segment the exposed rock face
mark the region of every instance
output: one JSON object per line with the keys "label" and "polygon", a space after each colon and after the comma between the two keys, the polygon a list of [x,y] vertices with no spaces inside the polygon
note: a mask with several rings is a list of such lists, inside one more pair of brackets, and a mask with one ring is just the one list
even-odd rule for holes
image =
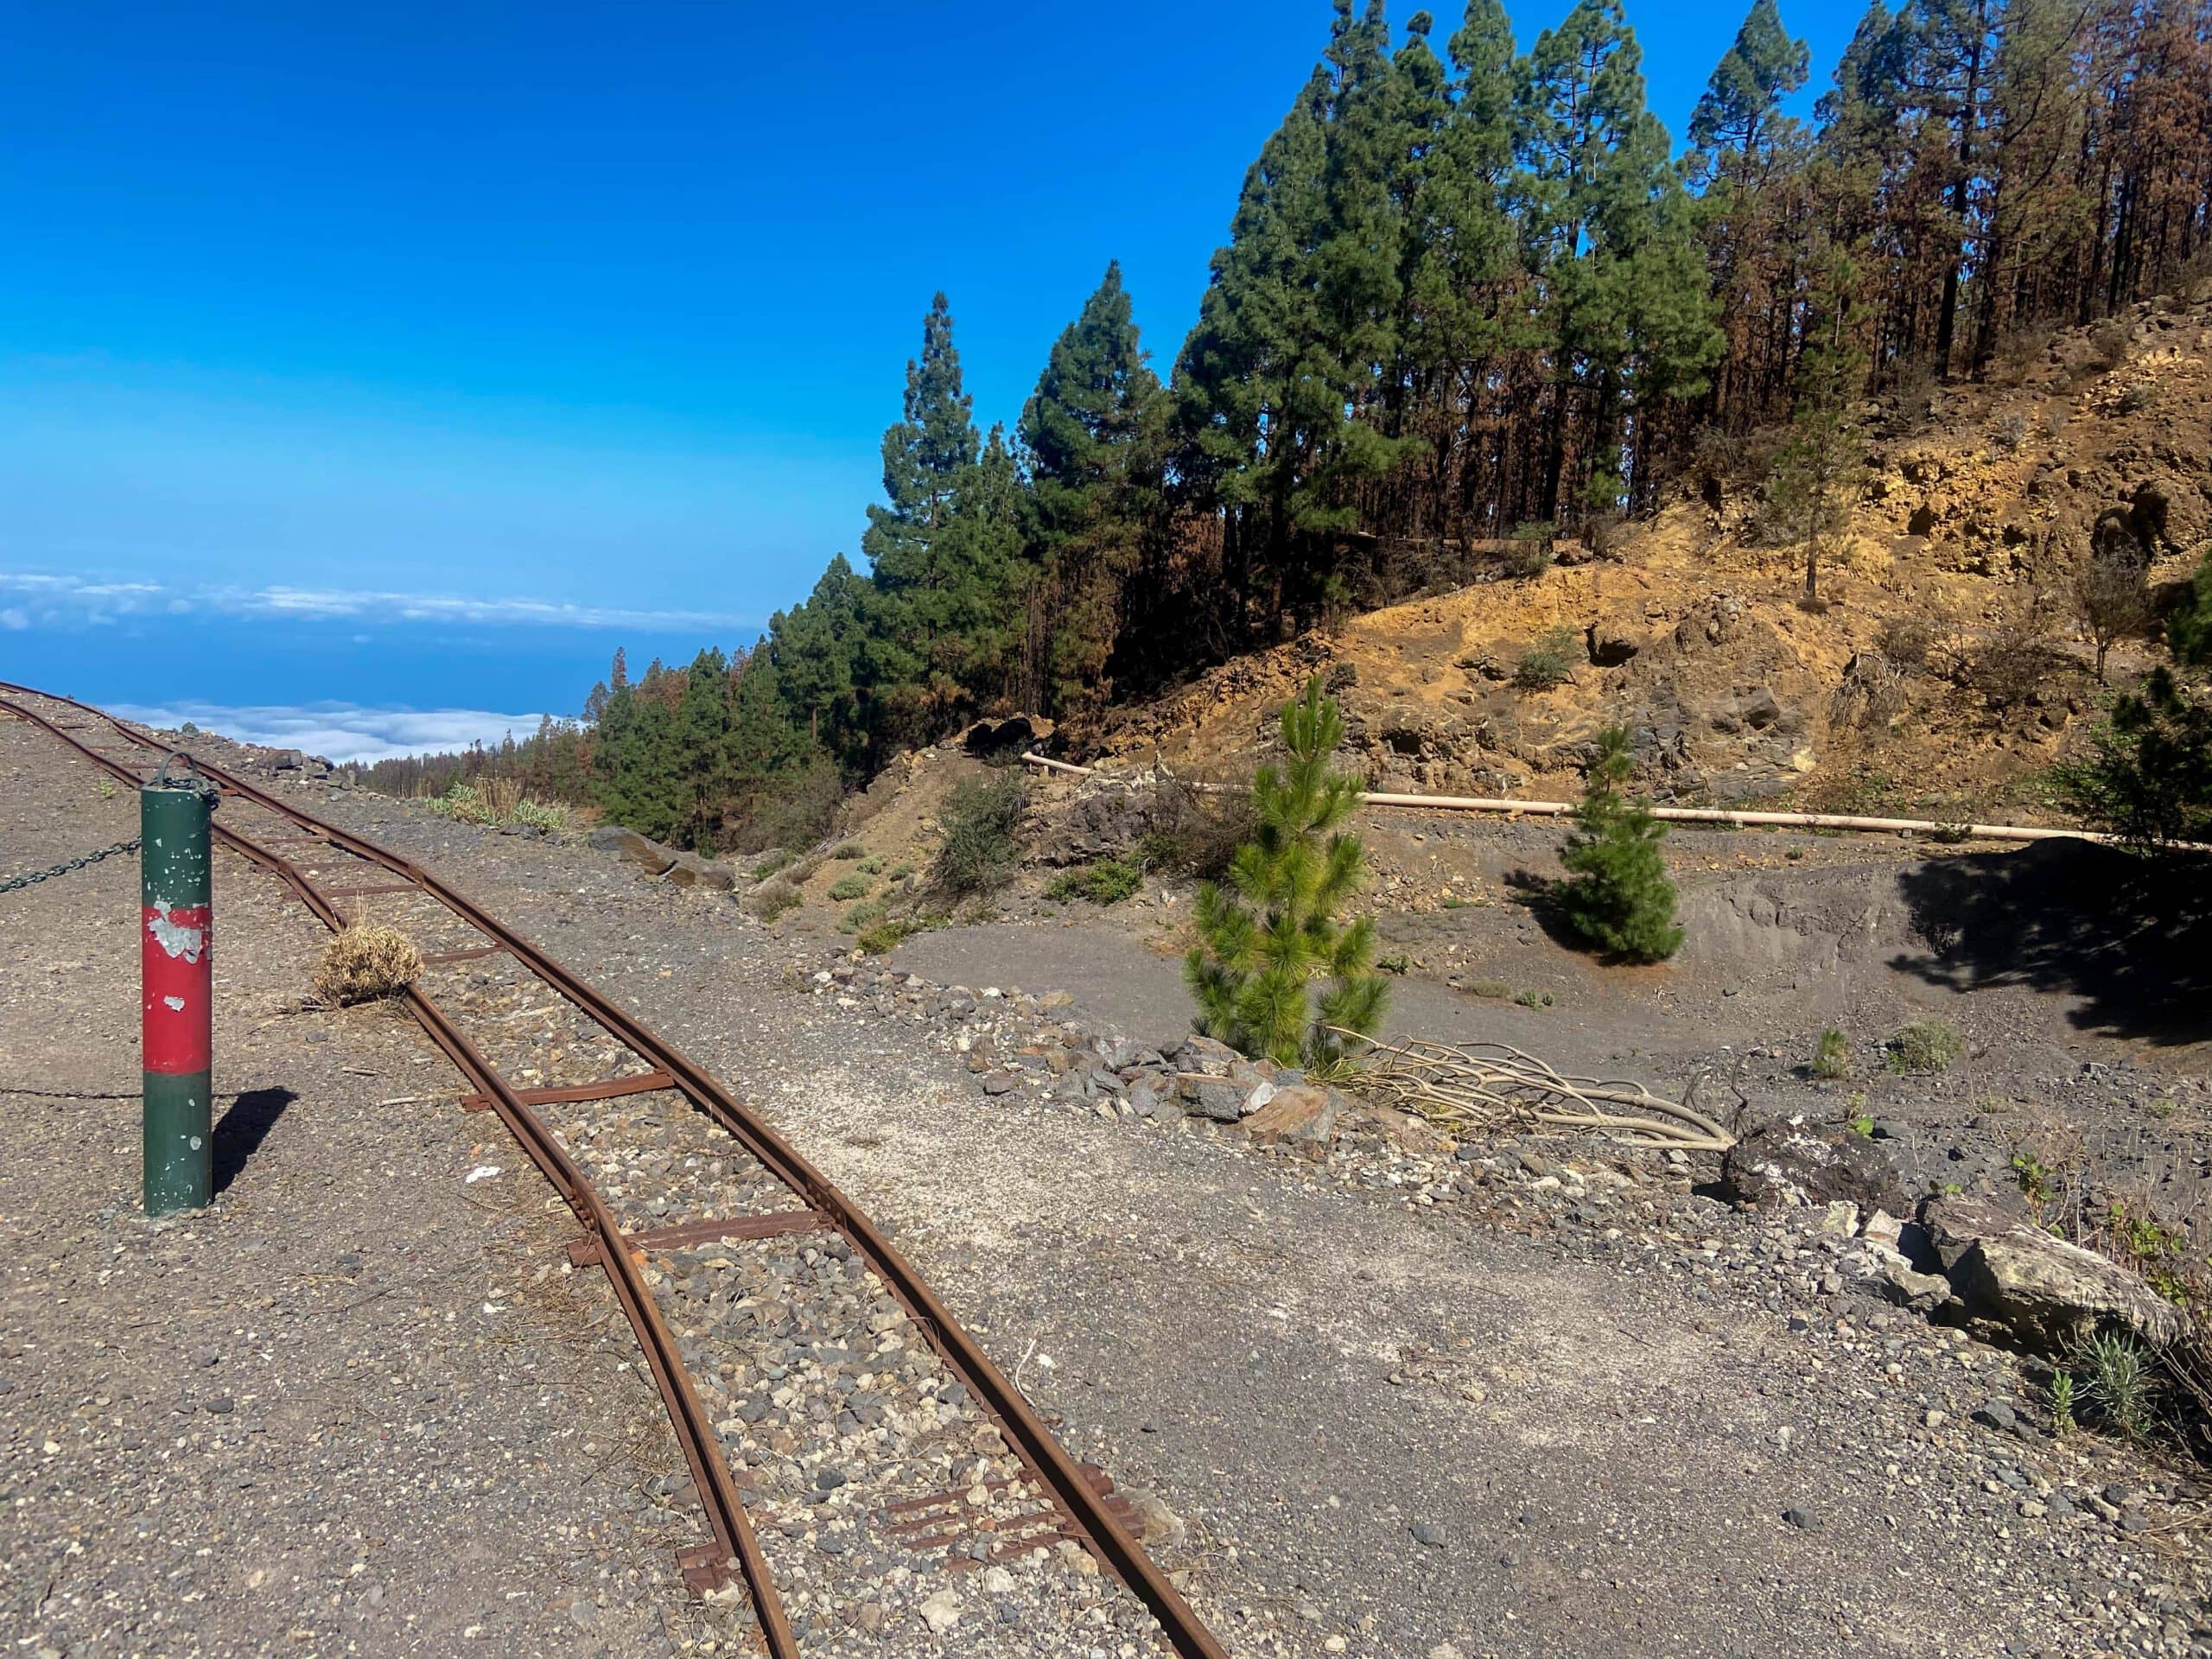
{"label": "exposed rock face", "polygon": [[613,853],[633,863],[651,875],[658,876],[667,872],[678,858],[674,851],[637,832],[620,826],[608,824],[594,829],[588,842],[594,849]]}
{"label": "exposed rock face", "polygon": [[2132,1272],[2085,1249],[2054,1237],[2035,1224],[1985,1201],[1940,1197],[1924,1204],[1922,1220],[1954,1290],[1969,1313],[2001,1325],[2024,1342],[2054,1351],[2081,1332],[2107,1323],[2123,1325],[2157,1346],[2171,1342],[2182,1332],[2180,1311]]}
{"label": "exposed rock face", "polygon": [[703,859],[689,851],[675,854],[672,862],[664,873],[664,879],[671,884],[683,887],[701,887],[721,891],[734,891],[737,882],[735,873],[728,867]]}
{"label": "exposed rock face", "polygon": [[1874,1142],[1854,1136],[1827,1137],[1802,1124],[1773,1121],[1753,1129],[1725,1154],[1721,1185],[1728,1198],[1752,1205],[1823,1205],[1846,1199],[1869,1211],[1894,1202],[1897,1180],[1893,1166]]}

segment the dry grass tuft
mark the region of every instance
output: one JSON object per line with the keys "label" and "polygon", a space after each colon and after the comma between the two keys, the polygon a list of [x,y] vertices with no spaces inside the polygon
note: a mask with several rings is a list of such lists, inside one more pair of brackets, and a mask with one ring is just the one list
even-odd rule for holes
{"label": "dry grass tuft", "polygon": [[337,1007],[397,995],[422,973],[423,965],[419,950],[408,937],[395,928],[379,924],[365,924],[347,927],[330,942],[314,975],[314,988],[323,1002]]}

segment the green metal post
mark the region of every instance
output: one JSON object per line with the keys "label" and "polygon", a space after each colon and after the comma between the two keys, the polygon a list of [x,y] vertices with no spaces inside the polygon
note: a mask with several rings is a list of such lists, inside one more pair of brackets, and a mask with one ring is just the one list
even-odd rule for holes
{"label": "green metal post", "polygon": [[212,895],[208,797],[199,791],[155,786],[142,791],[143,1163],[144,1208],[149,1217],[207,1205],[213,1198],[212,1065]]}

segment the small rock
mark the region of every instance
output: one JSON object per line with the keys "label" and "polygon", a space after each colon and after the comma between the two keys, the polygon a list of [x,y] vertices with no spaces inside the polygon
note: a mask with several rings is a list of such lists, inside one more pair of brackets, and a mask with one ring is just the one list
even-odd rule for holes
{"label": "small rock", "polygon": [[1794,1507],[1784,1510],[1782,1517],[1786,1523],[1798,1529],[1809,1532],[1820,1530],[1821,1524],[1818,1516],[1808,1508]]}
{"label": "small rock", "polygon": [[957,1592],[950,1589],[937,1591],[919,1605],[919,1614],[928,1629],[934,1633],[944,1633],[957,1625],[962,1615],[963,1605]]}

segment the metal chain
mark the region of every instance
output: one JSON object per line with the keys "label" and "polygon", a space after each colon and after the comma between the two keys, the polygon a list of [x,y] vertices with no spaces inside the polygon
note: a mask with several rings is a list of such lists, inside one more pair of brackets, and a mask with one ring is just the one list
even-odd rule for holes
{"label": "metal chain", "polygon": [[108,858],[137,852],[143,843],[140,837],[134,838],[84,855],[47,869],[22,875],[0,882],[0,893],[26,887],[91,866]]}

